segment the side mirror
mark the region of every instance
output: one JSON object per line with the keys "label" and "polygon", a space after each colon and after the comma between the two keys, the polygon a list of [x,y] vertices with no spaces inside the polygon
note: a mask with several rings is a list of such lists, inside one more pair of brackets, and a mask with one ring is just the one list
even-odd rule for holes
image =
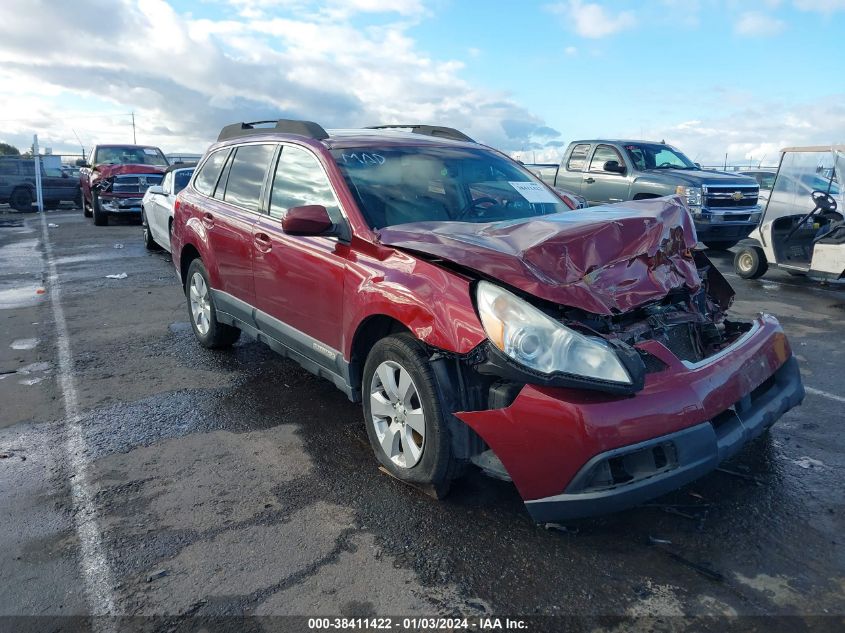
{"label": "side mirror", "polygon": [[702,167],[701,163],[697,162],[694,163],[694,164],[698,169],[702,169]]}
{"label": "side mirror", "polygon": [[90,164],[84,159],[77,159],[75,163],[77,167],[84,168],[89,168]]}
{"label": "side mirror", "polygon": [[289,208],[282,220],[282,228],[284,232],[291,235],[312,236],[322,235],[331,229],[334,225],[325,207],[321,205],[305,205]]}
{"label": "side mirror", "polygon": [[148,187],[147,192],[153,195],[165,195],[165,192],[162,186],[158,185],[155,185]]}
{"label": "side mirror", "polygon": [[607,172],[615,173],[620,174],[624,174],[626,170],[624,166],[619,164],[618,161],[611,160],[605,162],[603,166],[603,170]]}

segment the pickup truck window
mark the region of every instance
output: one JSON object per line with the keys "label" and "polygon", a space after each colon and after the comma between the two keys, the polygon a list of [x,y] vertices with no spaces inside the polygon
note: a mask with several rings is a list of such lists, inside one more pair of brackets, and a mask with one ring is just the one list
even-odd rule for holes
{"label": "pickup truck window", "polygon": [[627,144],[624,147],[639,172],[654,169],[680,169],[695,170],[699,169],[684,154],[670,146],[660,143],[639,143],[635,144]]}
{"label": "pickup truck window", "polygon": [[582,171],[586,162],[590,147],[590,144],[579,144],[574,147],[567,162],[566,169],[569,171]]}
{"label": "pickup truck window", "polygon": [[599,145],[594,152],[589,168],[589,172],[600,172],[604,173],[604,164],[608,161],[615,161],[624,166],[624,162],[618,152],[610,146],[606,145]]}

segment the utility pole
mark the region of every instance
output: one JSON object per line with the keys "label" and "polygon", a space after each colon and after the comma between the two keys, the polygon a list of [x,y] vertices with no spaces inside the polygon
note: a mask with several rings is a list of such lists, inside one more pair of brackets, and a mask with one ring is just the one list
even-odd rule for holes
{"label": "utility pole", "polygon": [[132,121],[133,137],[133,144],[137,144],[136,134],[135,117],[134,112],[135,111],[131,112]]}
{"label": "utility pole", "polygon": [[41,167],[37,135],[34,135],[33,140],[32,152],[33,154],[36,192],[36,200],[39,213],[44,211],[42,188]]}

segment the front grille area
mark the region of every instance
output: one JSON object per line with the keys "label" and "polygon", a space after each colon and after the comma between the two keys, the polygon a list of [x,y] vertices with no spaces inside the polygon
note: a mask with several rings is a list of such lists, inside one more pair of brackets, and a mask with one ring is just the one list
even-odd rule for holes
{"label": "front grille area", "polygon": [[708,187],[706,191],[706,203],[708,208],[746,208],[756,206],[758,202],[759,187],[755,186],[743,186],[730,186]]}
{"label": "front grille area", "polygon": [[145,193],[148,187],[161,184],[163,178],[163,174],[122,174],[114,177],[113,184],[110,190],[115,193],[130,193],[141,194]]}

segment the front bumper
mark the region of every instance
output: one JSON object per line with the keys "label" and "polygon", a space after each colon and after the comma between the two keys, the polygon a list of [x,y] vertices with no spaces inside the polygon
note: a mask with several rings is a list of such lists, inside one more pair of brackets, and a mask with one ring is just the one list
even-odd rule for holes
{"label": "front bumper", "polygon": [[[714,419],[683,430],[636,445],[617,449],[595,456],[581,469],[563,494],[527,501],[526,506],[534,521],[565,520],[615,512],[638,504],[667,493],[695,480],[718,467],[721,462],[738,452],[744,445],[760,435],[787,411],[800,404],[805,396],[797,361],[794,356],[776,372],[770,385],[752,400],[749,395],[747,408],[738,402],[735,410],[729,410]],[[666,454],[668,444],[671,448],[673,464],[667,464],[662,472],[625,484],[594,490],[589,489],[589,482],[596,470],[634,455],[639,459],[658,448]]]}
{"label": "front bumper", "polygon": [[119,215],[123,214],[132,215],[140,215],[142,211],[142,197],[138,196],[128,197],[109,196],[108,194],[100,194],[99,200],[102,210],[109,214]]}
{"label": "front bumper", "polygon": [[760,217],[760,210],[758,206],[751,209],[738,210],[728,214],[710,211],[706,209],[699,213],[693,215],[694,223],[698,240],[703,242],[710,241],[735,241],[746,238],[757,225]]}
{"label": "front bumper", "polygon": [[502,409],[456,413],[457,417],[474,429],[499,458],[521,494],[532,517],[539,521],[572,519],[621,510],[670,491],[711,471],[803,400],[804,393],[796,360],[776,319],[763,314],[754,322],[753,329],[720,354],[697,364],[682,362],[655,340],[638,345],[667,364],[667,369],[647,375],[644,389],[632,396],[622,397],[585,390],[525,386],[510,406]]}

